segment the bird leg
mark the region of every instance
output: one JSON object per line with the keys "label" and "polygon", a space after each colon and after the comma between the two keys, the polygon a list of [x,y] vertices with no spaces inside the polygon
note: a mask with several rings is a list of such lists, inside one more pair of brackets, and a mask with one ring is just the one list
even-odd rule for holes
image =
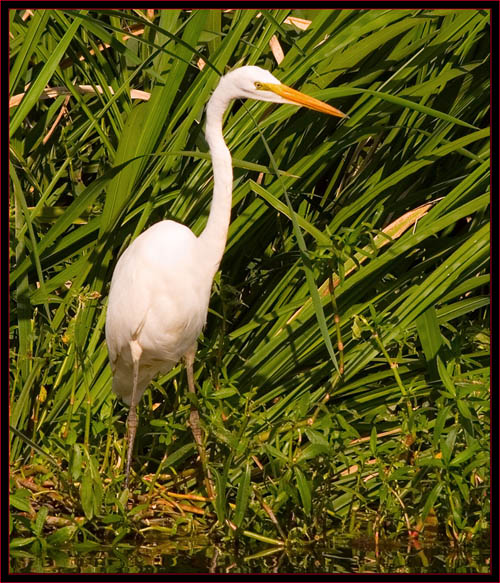
{"label": "bird leg", "polygon": [[127,420],[128,432],[128,446],[126,472],[125,487],[128,488],[131,463],[132,459],[133,449],[138,422],[137,415],[137,400],[138,402],[137,390],[140,358],[142,354],[142,348],[136,340],[132,340],[130,343],[130,347],[133,363],[133,388],[129,412]]}
{"label": "bird leg", "polygon": [[127,458],[126,471],[125,488],[128,488],[131,462],[132,458],[133,446],[135,438],[136,430],[138,423],[136,410],[136,406],[130,406],[129,413],[127,418],[128,434],[128,447]]}
{"label": "bird leg", "polygon": [[[207,491],[209,498],[214,498],[214,489],[208,464],[206,452],[202,439],[199,414],[197,408],[191,404],[191,408],[189,421],[194,439],[196,443],[202,465],[205,476],[205,482]],[[193,369],[194,361],[197,346],[196,344],[184,355],[186,366],[188,385],[189,391],[194,394],[195,390]]]}

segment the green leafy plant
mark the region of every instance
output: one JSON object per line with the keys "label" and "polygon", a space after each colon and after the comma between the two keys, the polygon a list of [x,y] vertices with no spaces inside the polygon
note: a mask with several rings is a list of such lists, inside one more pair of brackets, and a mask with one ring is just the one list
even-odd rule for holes
{"label": "green leafy plant", "polygon": [[[136,536],[209,532],[223,540],[237,537],[283,546],[330,539],[335,532],[414,538],[435,530],[461,544],[482,537],[488,528],[489,456],[489,12],[481,9],[295,10],[56,10],[10,11],[11,177],[11,548],[15,556],[30,547],[35,554],[65,543],[119,545]],[[257,64],[272,71],[285,83],[333,104],[350,115],[345,122],[317,117],[314,112],[259,103],[235,104],[226,117],[225,134],[234,162],[233,222],[196,361],[198,401],[217,492],[216,500],[206,500],[188,422],[190,404],[181,365],[154,381],[141,406],[134,488],[129,501],[122,491],[126,410],[111,395],[111,376],[103,334],[108,286],[117,257],[135,236],[158,219],[173,218],[201,232],[211,199],[211,165],[203,135],[203,108],[221,73],[241,64]],[[269,43],[279,41],[285,57],[277,64]]]}

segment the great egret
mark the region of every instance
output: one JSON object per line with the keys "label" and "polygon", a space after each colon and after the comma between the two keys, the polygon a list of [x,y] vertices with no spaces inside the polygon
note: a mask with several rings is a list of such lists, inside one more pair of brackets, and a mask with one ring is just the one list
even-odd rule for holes
{"label": "great egret", "polygon": [[[214,180],[213,198],[205,229],[198,237],[186,226],[170,220],[159,221],[137,237],[121,256],[113,273],[109,295],[105,331],[113,377],[113,390],[130,407],[128,417],[128,447],[126,471],[126,488],[128,483],[137,422],[136,407],[149,383],[156,374],[168,372],[181,358],[185,359],[189,391],[194,393],[193,367],[198,337],[205,324],[213,278],[218,269],[226,242],[232,203],[232,169],[231,156],[223,138],[222,123],[224,113],[233,99],[246,98],[276,103],[298,105],[339,117],[346,117],[343,113],[327,104],[284,85],[269,72],[255,66],[243,66],[223,76],[208,103],[206,113],[206,136],[212,160]],[[208,495],[212,498],[213,492],[201,435],[198,411],[192,406],[190,416],[190,423],[205,474]]]}

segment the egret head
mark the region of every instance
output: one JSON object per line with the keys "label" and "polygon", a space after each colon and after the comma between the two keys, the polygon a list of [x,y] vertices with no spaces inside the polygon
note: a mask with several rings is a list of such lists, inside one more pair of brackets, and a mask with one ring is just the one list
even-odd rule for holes
{"label": "egret head", "polygon": [[246,98],[283,104],[290,104],[302,106],[335,116],[342,117],[348,117],[337,109],[321,101],[304,94],[283,84],[273,75],[268,71],[256,66],[244,66],[227,73],[220,81],[220,86],[230,98]]}

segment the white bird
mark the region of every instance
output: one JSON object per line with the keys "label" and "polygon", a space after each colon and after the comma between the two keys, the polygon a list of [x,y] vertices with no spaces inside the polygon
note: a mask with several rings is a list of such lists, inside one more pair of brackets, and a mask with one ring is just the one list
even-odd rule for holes
{"label": "white bird", "polygon": [[[107,310],[105,331],[113,377],[112,389],[130,407],[128,417],[128,447],[126,473],[126,488],[128,483],[137,422],[136,407],[149,383],[157,373],[165,374],[183,357],[186,365],[189,391],[194,393],[193,366],[197,345],[197,339],[205,324],[213,279],[218,269],[225,247],[232,206],[232,167],[231,156],[223,138],[222,123],[224,113],[233,99],[246,98],[276,103],[299,105],[338,117],[346,117],[343,113],[327,104],[284,85],[269,72],[255,66],[244,66],[230,72],[221,78],[207,105],[205,134],[212,160],[214,181],[213,198],[205,229],[198,237],[186,226],[170,220],[166,220],[156,223],[136,238],[119,259],[112,277]],[[212,498],[213,492],[200,430],[198,410],[191,407],[190,423],[205,474],[207,491]]]}

